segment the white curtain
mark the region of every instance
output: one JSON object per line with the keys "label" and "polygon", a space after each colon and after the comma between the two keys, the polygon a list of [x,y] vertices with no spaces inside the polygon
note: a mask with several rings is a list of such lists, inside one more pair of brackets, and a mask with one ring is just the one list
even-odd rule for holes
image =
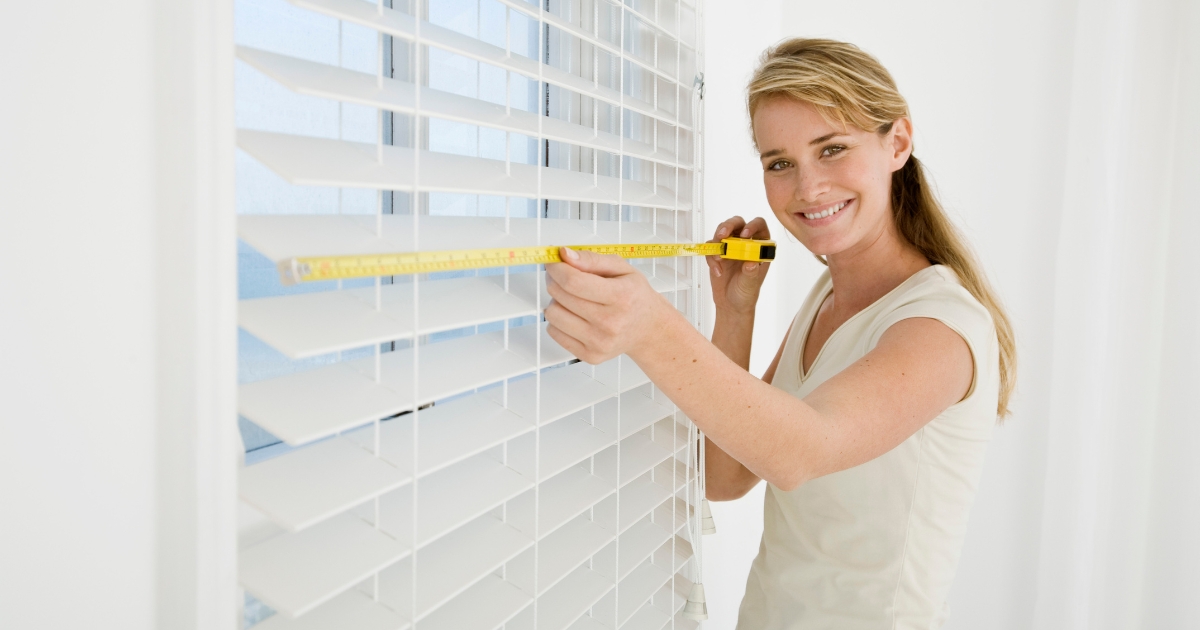
{"label": "white curtain", "polygon": [[1193,1],[1161,2],[1110,1],[1081,3],[1077,10],[1063,206],[1059,224],[1054,283],[1052,366],[1044,501],[1036,592],[1036,629],[1200,628],[1200,484],[1200,298],[1200,24],[1200,5]]}
{"label": "white curtain", "polygon": [[[1200,3],[1195,0],[1017,0],[995,3],[929,0],[832,3],[804,0],[770,5],[756,16],[711,2],[705,20],[709,39],[706,206],[712,222],[731,214],[769,214],[739,95],[759,50],[783,36],[825,36],[854,42],[884,61],[913,107],[918,153],[930,169],[944,203],[964,228],[1005,300],[1018,331],[1021,372],[1013,415],[995,434],[951,598],[948,630],[1200,629],[1200,475]],[[761,491],[739,501],[713,505],[719,533],[706,539],[710,630],[731,629],[761,530]],[[817,270],[812,260],[785,239],[756,322],[755,370],[765,367]]]}

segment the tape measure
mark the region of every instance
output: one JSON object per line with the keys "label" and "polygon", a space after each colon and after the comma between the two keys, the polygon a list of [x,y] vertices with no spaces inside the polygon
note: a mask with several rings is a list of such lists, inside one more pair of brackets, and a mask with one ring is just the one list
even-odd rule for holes
{"label": "tape measure", "polygon": [[[283,285],[292,285],[301,282],[412,274],[433,272],[561,262],[559,246],[534,246],[530,247],[414,252],[409,253],[290,258],[279,262],[278,268]],[[769,262],[775,258],[775,241],[727,238],[718,243],[670,243],[648,244],[572,245],[571,249],[616,255],[626,258],[643,258],[716,255],[727,259],[755,262]]]}

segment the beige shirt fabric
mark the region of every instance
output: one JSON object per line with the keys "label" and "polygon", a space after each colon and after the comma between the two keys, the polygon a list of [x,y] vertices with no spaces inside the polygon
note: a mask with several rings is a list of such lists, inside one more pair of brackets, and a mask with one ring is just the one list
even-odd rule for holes
{"label": "beige shirt fabric", "polygon": [[948,613],[946,598],[955,573],[972,504],[995,421],[999,386],[999,350],[993,322],[987,310],[961,286],[954,271],[938,264],[922,270],[837,328],[816,357],[806,377],[801,372],[802,350],[816,312],[833,288],[828,270],[816,284],[793,322],[772,384],[800,398],[871,351],[889,326],[908,317],[938,319],[965,339],[974,358],[974,379],[966,396],[892,450],[864,464],[810,481],[788,493],[768,483],[764,509],[764,531],[758,556],[753,562],[739,615],[738,630],[922,630],[942,627]]}

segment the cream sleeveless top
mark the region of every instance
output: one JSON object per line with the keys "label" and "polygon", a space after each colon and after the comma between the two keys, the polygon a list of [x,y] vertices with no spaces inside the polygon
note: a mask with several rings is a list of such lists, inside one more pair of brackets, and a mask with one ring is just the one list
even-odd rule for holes
{"label": "cream sleeveless top", "polygon": [[921,270],[838,328],[817,355],[807,376],[801,373],[802,349],[818,309],[833,288],[828,271],[818,281],[791,326],[772,384],[800,398],[871,351],[888,327],[903,319],[917,317],[940,320],[967,341],[974,360],[974,378],[966,397],[890,451],[867,463],[810,481],[788,493],[768,484],[765,498],[764,530],[759,553],[751,568],[737,626],[739,630],[864,630],[940,628],[948,614],[946,599],[959,557],[969,511],[980,476],[985,452],[995,423],[999,384],[999,350],[993,322],[987,310],[959,284],[955,272],[939,264]]}

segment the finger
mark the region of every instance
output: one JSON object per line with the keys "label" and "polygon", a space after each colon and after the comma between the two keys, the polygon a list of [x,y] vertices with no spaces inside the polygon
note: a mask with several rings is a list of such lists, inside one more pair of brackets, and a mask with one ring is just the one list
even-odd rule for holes
{"label": "finger", "polygon": [[735,216],[719,224],[714,233],[714,238],[709,242],[717,242],[740,230],[744,224],[744,220],[739,216]]}
{"label": "finger", "polygon": [[552,302],[545,310],[546,318],[548,322],[586,347],[588,341],[591,337],[592,328],[586,321],[556,302]]}
{"label": "finger", "polygon": [[598,304],[610,304],[615,300],[613,283],[609,280],[598,275],[577,269],[570,264],[565,262],[545,265],[547,276],[559,285],[562,290],[573,295]]}
{"label": "finger", "polygon": [[718,225],[713,238],[708,242],[718,242],[722,239],[738,232],[744,227],[745,221],[739,216],[734,216]]}
{"label": "finger", "polygon": [[566,290],[552,278],[548,278],[546,287],[548,292],[555,302],[560,304],[570,311],[589,321],[593,319],[596,314],[604,306],[573,294]]}
{"label": "finger", "polygon": [[718,256],[707,256],[706,259],[711,272],[717,277],[721,277],[722,273],[721,268],[723,264]]}
{"label": "finger", "polygon": [[750,238],[766,240],[770,238],[769,228],[765,219],[761,217],[757,217],[744,226],[740,233],[740,238]]}
{"label": "finger", "polygon": [[587,353],[585,347],[581,342],[567,334],[552,324],[547,327],[547,332],[550,337],[564,349],[577,358],[580,358]]}
{"label": "finger", "polygon": [[615,255],[603,255],[584,250],[576,250],[566,247],[561,247],[560,257],[571,267],[605,278],[611,278],[628,274],[635,271],[631,264],[622,257]]}

